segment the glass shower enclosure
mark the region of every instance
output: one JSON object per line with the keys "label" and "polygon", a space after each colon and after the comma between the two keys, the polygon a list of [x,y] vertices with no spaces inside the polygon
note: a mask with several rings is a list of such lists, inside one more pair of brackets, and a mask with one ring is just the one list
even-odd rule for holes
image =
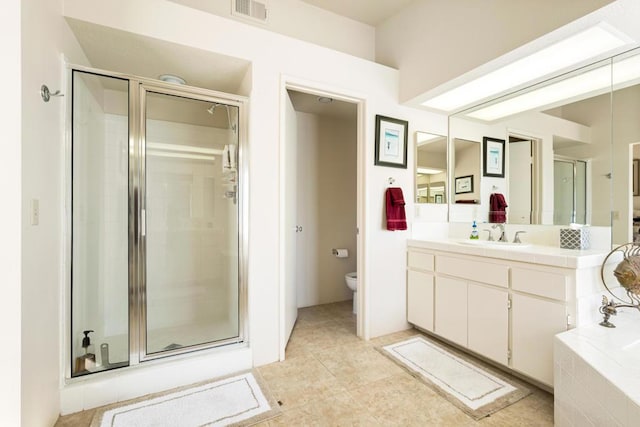
{"label": "glass shower enclosure", "polygon": [[240,118],[244,102],[216,92],[95,70],[73,68],[72,75],[70,174],[70,294],[70,376],[74,377],[142,363],[148,360],[244,341],[245,295],[243,281],[243,242],[241,182]]}

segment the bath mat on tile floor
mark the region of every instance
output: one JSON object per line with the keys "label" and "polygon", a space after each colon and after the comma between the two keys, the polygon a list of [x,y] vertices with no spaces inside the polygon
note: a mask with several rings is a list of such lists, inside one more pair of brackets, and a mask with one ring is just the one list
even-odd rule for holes
{"label": "bath mat on tile floor", "polygon": [[90,427],[157,427],[236,426],[248,426],[278,416],[281,412],[279,406],[273,397],[268,394],[266,386],[261,387],[262,380],[257,372],[253,371],[214,381],[177,389],[167,392],[108,406],[97,410]]}
{"label": "bath mat on tile floor", "polygon": [[497,373],[469,360],[470,358],[458,352],[454,352],[422,336],[417,336],[380,348],[381,352],[404,368],[413,376],[424,382],[474,419],[478,420],[514,403],[530,394],[530,390],[518,381],[508,379]]}

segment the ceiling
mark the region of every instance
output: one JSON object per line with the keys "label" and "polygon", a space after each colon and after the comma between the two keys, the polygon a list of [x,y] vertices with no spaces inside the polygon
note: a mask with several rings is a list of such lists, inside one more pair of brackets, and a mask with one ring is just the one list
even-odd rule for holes
{"label": "ceiling", "polygon": [[132,75],[156,79],[162,74],[172,74],[182,77],[191,86],[231,93],[237,93],[250,66],[248,61],[243,60],[191,47],[168,42],[73,19],[67,17],[67,22],[74,33],[92,67]]}
{"label": "ceiling", "polygon": [[335,99],[329,103],[322,103],[318,101],[318,95],[314,95],[291,90],[287,90],[295,110],[301,112],[313,114],[335,118],[349,120],[347,119],[357,120],[357,104],[336,100]]}
{"label": "ceiling", "polygon": [[301,0],[304,2],[329,11],[372,26],[376,26],[397,13],[409,4],[415,0],[319,0]]}

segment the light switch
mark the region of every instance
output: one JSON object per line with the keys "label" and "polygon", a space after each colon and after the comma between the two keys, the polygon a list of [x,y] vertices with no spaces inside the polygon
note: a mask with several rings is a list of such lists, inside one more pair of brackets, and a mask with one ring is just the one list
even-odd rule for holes
{"label": "light switch", "polygon": [[31,225],[39,225],[39,217],[40,213],[39,212],[39,200],[37,199],[32,199],[31,204]]}

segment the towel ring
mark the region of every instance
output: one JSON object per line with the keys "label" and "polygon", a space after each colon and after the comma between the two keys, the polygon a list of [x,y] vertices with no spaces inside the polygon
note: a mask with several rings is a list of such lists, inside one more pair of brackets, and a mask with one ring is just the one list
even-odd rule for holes
{"label": "towel ring", "polygon": [[391,177],[388,178],[388,183],[389,185],[393,185],[395,182],[395,178]]}

